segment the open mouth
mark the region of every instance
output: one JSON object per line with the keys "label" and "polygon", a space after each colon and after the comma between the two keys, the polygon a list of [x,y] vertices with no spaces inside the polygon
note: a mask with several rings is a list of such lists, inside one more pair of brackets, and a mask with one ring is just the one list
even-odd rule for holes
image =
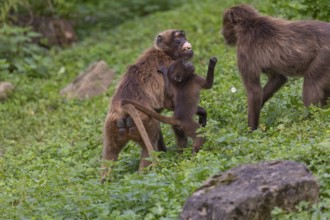
{"label": "open mouth", "polygon": [[192,45],[188,42],[185,42],[182,47],[182,51],[192,50],[190,49],[192,49]]}
{"label": "open mouth", "polygon": [[191,50],[191,48],[183,48],[182,50],[184,51]]}

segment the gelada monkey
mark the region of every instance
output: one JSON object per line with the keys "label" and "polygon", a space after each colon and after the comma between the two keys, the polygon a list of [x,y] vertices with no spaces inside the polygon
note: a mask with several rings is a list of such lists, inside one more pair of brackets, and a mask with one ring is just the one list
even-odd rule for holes
{"label": "gelada monkey", "polygon": [[[190,60],[193,55],[192,45],[187,41],[184,31],[171,29],[162,32],[157,35],[153,46],[140,55],[135,64],[131,65],[121,79],[112,98],[109,109],[104,124],[103,134],[104,138],[103,143],[103,160],[117,160],[120,152],[128,141],[131,140],[139,144],[142,148],[139,169],[140,170],[149,165],[150,161],[145,160],[153,150],[166,150],[161,133],[159,121],[141,112],[136,110],[134,106],[130,104],[122,105],[121,101],[125,99],[133,100],[148,108],[152,109],[159,112],[164,108],[165,98],[165,88],[163,76],[156,71],[161,66],[168,67],[174,60],[181,59]],[[102,180],[105,180],[108,171],[105,165],[103,165]]]}
{"label": "gelada monkey", "polygon": [[[303,89],[302,93],[304,105],[308,106],[312,104],[319,105],[325,105],[330,95],[330,23],[319,21],[291,21],[260,15],[253,7],[242,4],[228,9],[224,12],[222,33],[226,43],[232,46],[236,45],[237,53],[237,62],[239,70],[247,92],[248,106],[248,126],[253,130],[257,129],[261,110],[265,102],[277,91],[284,85],[288,77],[303,77]],[[260,76],[261,72],[266,73],[268,77],[268,81],[263,88],[260,82]]]}

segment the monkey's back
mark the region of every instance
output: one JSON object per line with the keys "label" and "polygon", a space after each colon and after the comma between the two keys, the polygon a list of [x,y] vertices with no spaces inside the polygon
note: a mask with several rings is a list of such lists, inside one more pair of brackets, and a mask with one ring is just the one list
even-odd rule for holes
{"label": "monkey's back", "polygon": [[155,48],[151,48],[146,50],[141,57],[139,57],[136,63],[128,67],[127,71],[120,81],[112,98],[109,112],[109,116],[113,119],[123,117],[121,110],[121,105],[120,101],[124,99],[132,100],[136,101],[145,106],[152,109],[162,109],[164,101],[164,80],[162,75],[157,72],[157,68],[161,65],[167,66],[172,62],[171,58],[161,51],[155,49]]}
{"label": "monkey's back", "polygon": [[200,93],[200,89],[201,91],[200,85],[195,82],[195,75],[194,73],[193,77],[180,88],[178,88],[174,102],[174,116],[180,120],[185,121],[187,121],[192,120],[194,115],[195,115],[199,101]]}
{"label": "monkey's back", "polygon": [[[249,23],[254,23],[249,30],[247,26],[241,26],[237,43],[237,59],[242,60],[247,59],[245,63],[249,65],[248,67],[244,66],[239,67],[242,71],[246,68],[254,68],[252,64],[256,63],[256,66],[261,67],[261,70],[257,69],[254,71],[273,71],[288,76],[302,76],[305,71],[316,56],[321,50],[328,50],[330,53],[330,23],[319,21],[286,21],[286,20],[260,16]],[[246,56],[248,50],[249,56]],[[255,59],[256,56],[260,59]]]}

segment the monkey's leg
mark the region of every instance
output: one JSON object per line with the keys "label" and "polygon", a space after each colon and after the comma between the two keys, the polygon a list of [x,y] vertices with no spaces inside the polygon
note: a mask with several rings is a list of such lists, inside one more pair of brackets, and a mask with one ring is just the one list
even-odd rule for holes
{"label": "monkey's leg", "polygon": [[118,156],[123,147],[126,143],[127,142],[126,138],[120,138],[119,140],[119,130],[116,126],[116,122],[114,122],[108,119],[106,119],[103,132],[104,139],[103,142],[103,154],[102,158],[105,160],[114,160],[114,161],[118,159]]}
{"label": "monkey's leg", "polygon": [[268,77],[268,81],[264,87],[263,90],[263,96],[262,107],[268,99],[272,97],[274,93],[278,91],[287,81],[287,77],[283,76],[285,75],[275,74],[269,74]]}
{"label": "monkey's leg", "polygon": [[[128,141],[126,138],[119,138],[119,130],[116,126],[116,122],[111,121],[108,119],[106,119],[103,132],[104,139],[103,144],[103,150],[102,159],[105,160],[110,161],[108,160],[114,161],[118,160],[118,157],[120,152]],[[101,170],[101,181],[104,182],[106,178],[106,177],[109,173],[109,168],[106,164],[102,164]]]}
{"label": "monkey's leg", "polygon": [[308,68],[303,74],[304,78],[303,87],[303,101],[305,106],[308,106],[312,104],[316,104],[322,105],[326,103],[326,90],[329,89],[330,83],[330,76],[329,78],[330,70],[329,61],[330,53],[329,49],[322,49],[311,63]]}
{"label": "monkey's leg", "polygon": [[187,136],[193,139],[193,153],[197,153],[198,152],[205,141],[205,138],[196,136],[198,135],[197,130],[200,126],[199,124],[192,120],[191,121],[190,123],[186,123],[182,128]]}
{"label": "monkey's leg", "polygon": [[172,126],[172,128],[175,134],[177,145],[178,146],[180,151],[182,151],[183,148],[187,147],[188,142],[187,137],[183,130],[180,128],[176,126]]}
{"label": "monkey's leg", "polygon": [[259,76],[255,77],[253,77],[253,72],[249,77],[248,73],[244,73],[243,78],[244,84],[247,91],[248,107],[248,125],[251,129],[252,131],[257,129],[258,127],[260,114],[262,106],[263,94],[263,89],[262,89]]}
{"label": "monkey's leg", "polygon": [[[330,89],[327,89],[325,92],[325,98],[323,103],[322,104],[322,105],[326,105],[329,101],[330,103]],[[330,85],[330,82],[329,83]]]}
{"label": "monkey's leg", "polygon": [[324,90],[321,88],[319,86],[315,79],[313,79],[305,77],[304,79],[303,86],[303,101],[305,106],[310,106],[311,104],[320,105],[324,104],[325,96]]}
{"label": "monkey's leg", "polygon": [[193,144],[193,153],[198,153],[202,146],[205,142],[205,138],[203,137],[195,137]]}

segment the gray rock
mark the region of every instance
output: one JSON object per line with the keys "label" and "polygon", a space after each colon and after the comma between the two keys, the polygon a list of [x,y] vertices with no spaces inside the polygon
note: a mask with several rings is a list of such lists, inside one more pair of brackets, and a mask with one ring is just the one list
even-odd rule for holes
{"label": "gray rock", "polygon": [[0,100],[4,100],[7,99],[8,95],[14,88],[14,87],[11,83],[7,82],[0,82]]}
{"label": "gray rock", "polygon": [[202,187],[195,191],[191,197],[187,199],[179,219],[190,220],[230,220],[267,220],[271,219],[271,212],[274,207],[279,207],[285,210],[292,211],[299,202],[304,201],[314,203],[318,201],[319,191],[319,184],[308,169],[303,164],[291,161],[275,161],[271,162],[267,162],[251,165],[245,165],[234,168],[219,174],[212,177],[204,183]]}
{"label": "gray rock", "polygon": [[100,61],[92,64],[85,72],[81,74],[71,83],[61,90],[60,94],[69,98],[75,98],[84,99],[96,96],[105,92],[106,92],[108,88],[112,81],[115,74],[113,70],[109,69],[107,65],[104,61]]}

